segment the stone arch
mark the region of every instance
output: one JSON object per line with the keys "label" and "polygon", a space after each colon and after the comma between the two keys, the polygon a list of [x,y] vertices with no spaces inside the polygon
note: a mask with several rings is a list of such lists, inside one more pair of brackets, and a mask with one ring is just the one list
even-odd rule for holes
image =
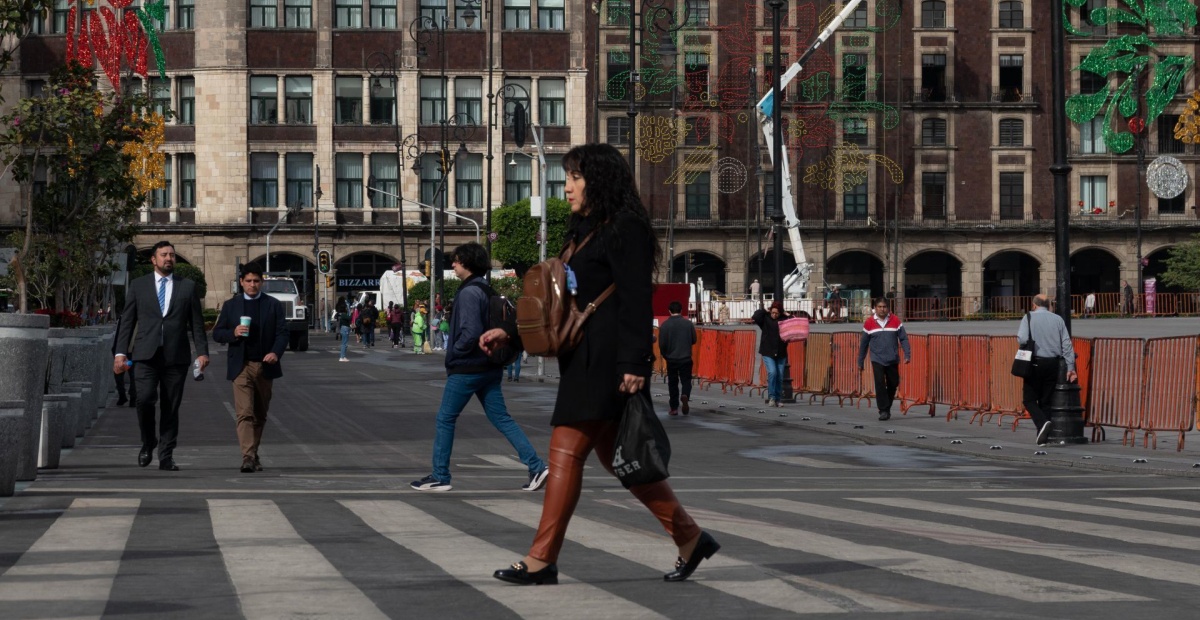
{"label": "stone arch", "polygon": [[1071,290],[1074,295],[1086,295],[1090,293],[1119,293],[1121,277],[1120,272],[1120,259],[1112,252],[1106,248],[1095,246],[1089,246],[1076,251],[1070,256]]}
{"label": "stone arch", "polygon": [[[672,259],[673,282],[693,282],[702,277],[705,289],[721,292],[727,292],[726,283],[726,276],[727,262],[715,253],[703,250],[682,252]],[[693,265],[693,269],[688,271],[688,262]]]}
{"label": "stone arch", "polygon": [[827,285],[838,285],[843,295],[848,299],[865,299],[882,297],[884,293],[884,261],[872,252],[862,249],[850,249],[834,254],[827,262],[824,275]]}
{"label": "stone arch", "polygon": [[[271,275],[293,275],[307,272],[311,275],[313,264],[312,258],[295,252],[272,250],[271,255],[271,265],[269,271]],[[267,270],[266,254],[261,254],[246,263],[253,262],[258,263],[263,269]]]}
{"label": "stone arch", "polygon": [[334,264],[334,268],[340,276],[344,275],[362,277],[372,277],[377,278],[399,261],[395,258],[385,253],[367,250],[350,253],[337,258]]}
{"label": "stone arch", "polygon": [[[1144,290],[1144,281],[1150,278],[1156,278],[1156,293],[1194,293],[1180,286],[1166,285],[1162,280],[1162,275],[1167,269],[1166,261],[1169,256],[1170,250],[1174,248],[1175,244],[1166,244],[1151,252],[1144,254],[1147,263],[1142,269],[1142,276],[1143,282],[1135,285],[1135,291],[1140,292]],[[1165,308],[1157,310],[1160,313],[1164,312]]]}
{"label": "stone arch", "polygon": [[906,318],[943,317],[951,309],[960,309],[961,306],[947,300],[960,298],[962,294],[962,272],[963,262],[952,252],[938,249],[918,252],[908,257],[905,263],[904,290]]}
{"label": "stone arch", "polygon": [[[774,260],[773,249],[767,248],[763,252],[752,255],[746,264],[747,272],[746,282],[750,283],[757,278],[760,282],[762,294],[774,294]],[[784,276],[791,273],[796,267],[794,255],[789,251],[785,249],[781,256]]]}
{"label": "stone arch", "polygon": [[1039,283],[1041,262],[1030,253],[1015,249],[1006,249],[994,253],[982,263],[983,302],[981,308],[987,311],[1004,313],[1019,312],[1026,304],[1017,298],[1037,295],[1040,287]]}

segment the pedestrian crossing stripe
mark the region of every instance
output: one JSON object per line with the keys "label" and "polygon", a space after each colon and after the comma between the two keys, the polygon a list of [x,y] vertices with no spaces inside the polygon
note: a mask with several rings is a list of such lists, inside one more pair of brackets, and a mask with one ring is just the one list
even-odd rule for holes
{"label": "pedestrian crossing stripe", "polygon": [[1200,511],[1200,502],[1148,497],[1117,498],[1109,497],[1099,498],[1105,501],[1126,503],[1146,507],[1154,507],[1183,510]]}
{"label": "pedestrian crossing stripe", "polygon": [[980,501],[993,502],[1007,505],[1104,517],[1109,518],[1194,527],[1200,527],[1200,518],[1165,514],[1152,513],[1141,511],[1069,503],[1050,500],[1037,500],[1021,498],[981,498]]}

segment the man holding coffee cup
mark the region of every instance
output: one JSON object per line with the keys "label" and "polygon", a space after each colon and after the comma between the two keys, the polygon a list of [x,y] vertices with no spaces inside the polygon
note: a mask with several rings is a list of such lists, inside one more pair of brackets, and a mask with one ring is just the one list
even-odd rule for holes
{"label": "man holding coffee cup", "polygon": [[242,455],[241,473],[263,471],[258,452],[271,398],[273,380],[282,376],[280,361],[289,341],[282,302],[261,292],[263,281],[263,269],[255,263],[243,266],[239,281],[243,290],[224,304],[213,330],[213,338],[216,342],[228,344],[227,363],[227,379],[233,381],[233,393],[237,424],[237,433]]}

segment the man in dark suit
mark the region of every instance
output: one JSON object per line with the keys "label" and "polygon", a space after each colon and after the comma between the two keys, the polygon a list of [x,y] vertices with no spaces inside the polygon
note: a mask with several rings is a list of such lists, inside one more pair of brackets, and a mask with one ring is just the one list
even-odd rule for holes
{"label": "man in dark suit", "polygon": [[[144,468],[152,461],[154,448],[158,447],[159,469],[178,472],[173,456],[178,434],[178,411],[192,354],[188,340],[192,341],[201,370],[207,367],[209,360],[200,300],[194,282],[173,275],[175,256],[173,245],[167,241],[161,241],[154,246],[151,260],[155,271],[130,282],[115,347],[114,373],[125,373],[127,359],[134,362],[134,380],[139,397],[137,407],[142,444],[137,463]],[[155,401],[159,404],[159,427],[156,433]]]}
{"label": "man in dark suit", "polygon": [[240,279],[242,291],[224,304],[213,330],[213,337],[216,342],[229,344],[227,356],[227,379],[233,381],[233,394],[236,413],[236,428],[242,455],[241,473],[250,473],[262,470],[258,452],[271,398],[273,380],[282,376],[280,360],[288,344],[289,337],[282,302],[261,292],[264,280],[262,268],[256,264],[244,265]]}

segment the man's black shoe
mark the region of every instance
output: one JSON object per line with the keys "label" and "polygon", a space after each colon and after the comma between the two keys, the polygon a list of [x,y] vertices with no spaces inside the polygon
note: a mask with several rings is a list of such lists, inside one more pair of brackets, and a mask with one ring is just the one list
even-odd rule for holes
{"label": "man's black shoe", "polygon": [[257,454],[253,459],[254,470],[257,472],[263,471],[263,467],[260,460]]}
{"label": "man's black shoe", "polygon": [[124,397],[120,397],[116,403],[116,406],[121,406],[126,404],[128,400]]}
{"label": "man's black shoe", "polygon": [[880,411],[878,415],[878,421],[886,421],[890,419],[890,412],[886,411]]}
{"label": "man's black shoe", "polygon": [[241,473],[253,473],[257,470],[255,470],[254,458],[247,456],[243,458],[240,470]]}
{"label": "man's black shoe", "polygon": [[141,467],[146,467],[153,461],[153,448],[143,446],[138,457],[138,465]]}
{"label": "man's black shoe", "polygon": [[179,468],[171,457],[164,459],[160,459],[159,469],[169,471],[179,471]]}

